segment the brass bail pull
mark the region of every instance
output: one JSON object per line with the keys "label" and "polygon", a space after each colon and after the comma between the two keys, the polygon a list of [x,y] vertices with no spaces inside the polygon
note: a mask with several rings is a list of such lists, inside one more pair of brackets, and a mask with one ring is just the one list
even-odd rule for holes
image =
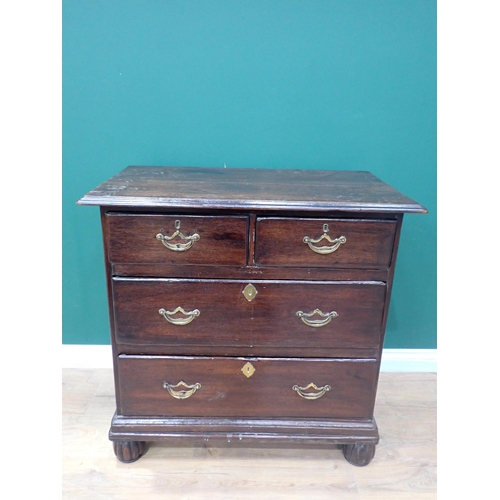
{"label": "brass bail pull", "polygon": [[[176,399],[186,399],[193,395],[198,389],[201,389],[201,383],[196,383],[192,385],[189,385],[182,381],[175,385],[169,384],[167,381],[163,382],[163,387],[168,391],[170,395]],[[181,387],[186,388],[182,390],[175,390]]]}
{"label": "brass bail pull", "polygon": [[[307,326],[318,328],[327,325],[333,318],[338,317],[338,314],[335,310],[324,314],[320,309],[316,309],[310,313],[305,313],[302,311],[297,311],[296,314]],[[316,314],[321,319],[312,319]]]}
{"label": "brass bail pull", "polygon": [[[337,238],[333,239],[328,235],[329,230],[329,226],[326,222],[323,226],[323,234],[318,238],[314,239],[308,236],[304,236],[303,242],[307,244],[311,250],[312,250],[316,253],[324,255],[333,253],[337,250],[347,241],[346,237],[342,235]],[[316,244],[321,242],[324,240],[326,240],[333,245],[327,245],[317,246]]]}
{"label": "brass bail pull", "polygon": [[[200,315],[200,311],[197,309],[190,311],[185,310],[180,306],[172,311],[168,311],[163,308],[159,309],[158,313],[164,317],[169,323],[179,326],[183,326],[191,323],[194,319]],[[181,313],[185,317],[175,317],[173,316],[178,313]]]}
{"label": "brass bail pull", "polygon": [[[180,230],[180,220],[176,220],[174,224],[175,228],[175,232],[171,236],[167,236],[160,233],[156,234],[156,239],[162,242],[163,245],[170,250],[178,252],[188,251],[193,245],[195,241],[200,241],[200,236],[196,232],[191,236],[185,236]],[[176,243],[170,242],[176,237],[183,241],[183,243]]]}
{"label": "brass bail pull", "polygon": [[[331,385],[326,385],[322,387],[318,387],[313,383],[311,383],[305,387],[301,387],[295,384],[292,388],[300,396],[305,399],[310,400],[315,400],[321,397],[327,392],[331,390]],[[319,392],[310,392],[309,389],[313,389]]]}

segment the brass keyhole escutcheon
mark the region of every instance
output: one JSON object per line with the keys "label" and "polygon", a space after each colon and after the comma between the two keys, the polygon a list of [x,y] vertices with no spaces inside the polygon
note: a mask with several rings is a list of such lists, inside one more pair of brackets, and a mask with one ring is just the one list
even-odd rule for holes
{"label": "brass keyhole escutcheon", "polygon": [[254,374],[255,370],[254,366],[249,362],[247,362],[242,368],[241,370],[244,375],[248,378],[252,376]]}
{"label": "brass keyhole escutcheon", "polygon": [[251,284],[248,284],[244,289],[242,292],[245,297],[249,302],[253,300],[256,296],[258,292],[255,287]]}

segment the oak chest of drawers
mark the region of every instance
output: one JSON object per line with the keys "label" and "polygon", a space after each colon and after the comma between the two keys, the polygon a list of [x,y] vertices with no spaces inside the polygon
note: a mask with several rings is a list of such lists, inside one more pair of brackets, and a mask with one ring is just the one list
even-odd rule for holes
{"label": "oak chest of drawers", "polygon": [[366,466],[373,457],[379,437],[373,413],[387,316],[403,213],[425,213],[426,209],[368,173],[356,171],[317,171],[175,167],[129,167],[80,199],[79,204],[100,206],[104,242],[117,408],[108,433],[119,461],[136,461],[146,450],[148,441],[169,440],[213,441],[219,439],[241,441],[242,445],[252,441],[340,445],[348,462]]}

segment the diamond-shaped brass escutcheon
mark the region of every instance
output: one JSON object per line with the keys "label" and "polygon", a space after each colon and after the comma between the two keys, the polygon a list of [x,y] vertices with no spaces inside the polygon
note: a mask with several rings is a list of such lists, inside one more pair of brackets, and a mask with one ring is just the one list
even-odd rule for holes
{"label": "diamond-shaped brass escutcheon", "polygon": [[254,374],[255,370],[254,366],[249,362],[247,362],[242,368],[241,370],[244,375],[248,378],[252,376]]}
{"label": "diamond-shaped brass escutcheon", "polygon": [[249,302],[253,300],[256,296],[258,292],[255,287],[251,284],[248,284],[244,289],[242,292],[245,297]]}

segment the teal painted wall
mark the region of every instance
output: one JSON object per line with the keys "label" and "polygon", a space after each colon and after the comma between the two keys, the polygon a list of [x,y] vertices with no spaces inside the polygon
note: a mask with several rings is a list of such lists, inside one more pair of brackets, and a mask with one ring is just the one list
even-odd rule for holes
{"label": "teal painted wall", "polygon": [[428,215],[405,215],[385,348],[436,348],[436,4],[434,0],[232,0],[203,1],[189,0],[63,0],[63,344],[109,344],[109,337],[103,256],[98,208],[76,206],[78,198],[128,165],[169,165],[368,170],[430,209]]}

